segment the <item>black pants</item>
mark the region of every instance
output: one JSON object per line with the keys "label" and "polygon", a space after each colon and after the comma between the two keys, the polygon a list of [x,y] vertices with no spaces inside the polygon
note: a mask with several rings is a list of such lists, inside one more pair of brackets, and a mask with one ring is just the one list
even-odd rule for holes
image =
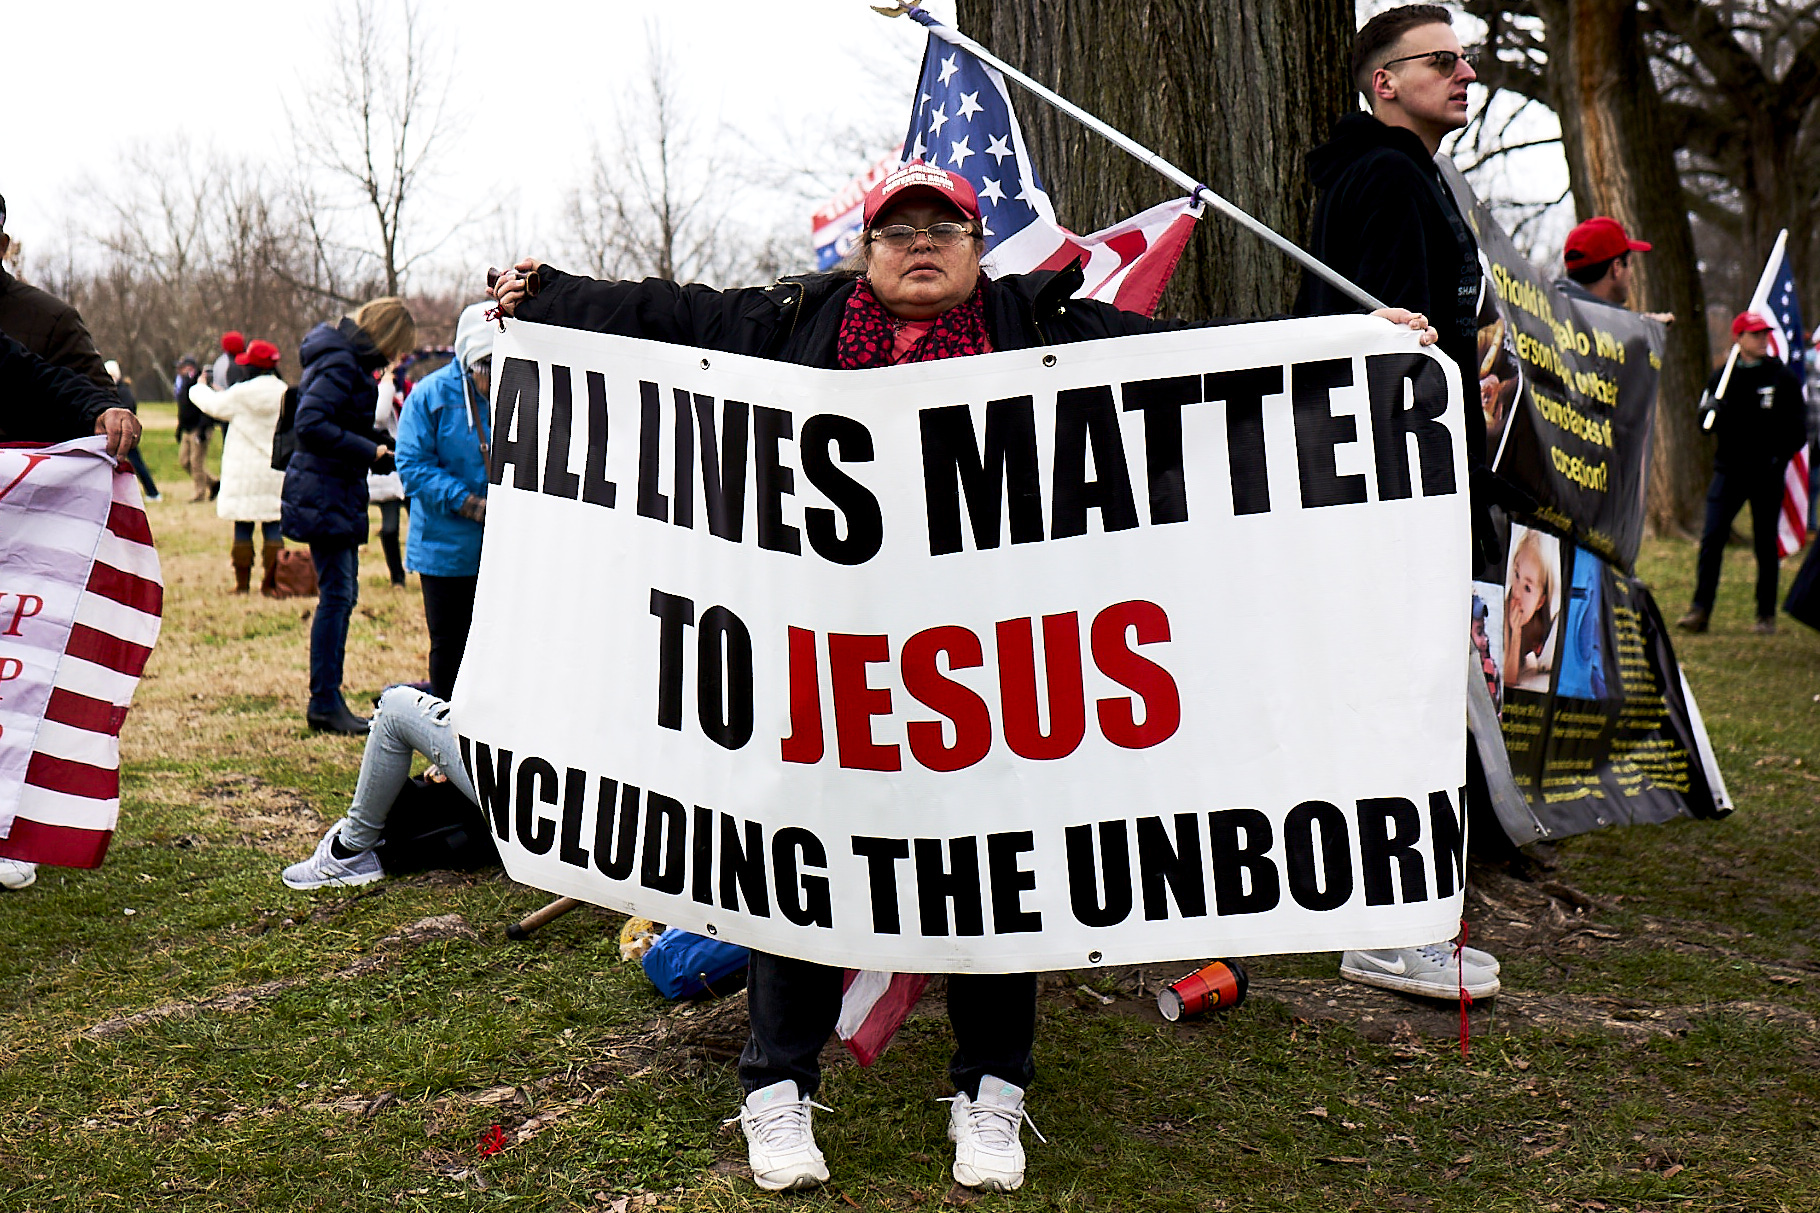
{"label": "black pants", "polygon": [[1784,465],[1780,460],[1767,469],[1745,474],[1716,470],[1707,495],[1705,523],[1698,558],[1698,578],[1692,605],[1710,613],[1715,601],[1722,568],[1723,556],[1733,521],[1747,501],[1751,510],[1754,549],[1757,561],[1756,609],[1758,618],[1773,618],[1776,613],[1779,563],[1777,537],[1782,498]]}
{"label": "black pants", "polygon": [[426,624],[430,637],[429,674],[433,694],[445,700],[450,698],[464,654],[471,623],[478,576],[452,577],[420,574]]}
{"label": "black pants", "polygon": [[[787,1078],[795,1081],[801,1094],[812,1094],[820,1086],[819,1053],[834,1031],[840,1009],[843,973],[838,968],[756,952],[751,954],[748,983],[749,1039],[739,1061],[739,1078],[747,1094]],[[957,1046],[950,1064],[950,1077],[956,1089],[976,1099],[981,1079],[989,1074],[1027,1089],[1035,1077],[1033,1049],[1037,983],[1034,974],[951,974],[948,978],[948,1011]]]}

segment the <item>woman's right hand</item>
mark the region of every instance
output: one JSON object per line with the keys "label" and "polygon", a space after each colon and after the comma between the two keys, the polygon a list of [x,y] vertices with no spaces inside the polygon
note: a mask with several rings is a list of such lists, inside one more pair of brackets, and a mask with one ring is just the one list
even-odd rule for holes
{"label": "woman's right hand", "polygon": [[373,458],[373,462],[377,463],[391,453],[389,448],[386,444],[382,443],[377,445]]}
{"label": "woman's right hand", "polygon": [[511,268],[501,273],[489,292],[499,305],[499,310],[506,316],[514,315],[517,306],[534,293],[533,277],[540,262],[535,258],[523,258]]}

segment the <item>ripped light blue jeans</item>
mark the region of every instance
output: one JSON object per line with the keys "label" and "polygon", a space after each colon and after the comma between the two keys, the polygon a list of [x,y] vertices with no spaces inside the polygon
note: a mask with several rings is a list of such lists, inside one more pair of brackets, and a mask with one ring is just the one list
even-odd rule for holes
{"label": "ripped light blue jeans", "polygon": [[479,802],[460,759],[448,701],[406,686],[395,686],[384,692],[371,722],[354,797],[340,835],[344,847],[362,851],[376,845],[393,804],[409,777],[414,753],[422,753],[446,774],[451,784],[470,801]]}

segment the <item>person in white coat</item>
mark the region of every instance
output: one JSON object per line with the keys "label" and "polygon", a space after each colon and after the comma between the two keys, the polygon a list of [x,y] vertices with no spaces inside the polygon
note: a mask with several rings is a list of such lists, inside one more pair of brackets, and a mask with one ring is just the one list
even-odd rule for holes
{"label": "person in white coat", "polygon": [[256,523],[261,530],[263,550],[263,595],[274,596],[278,553],[283,547],[279,524],[284,473],[271,469],[272,442],[287,386],[275,373],[280,354],[275,344],[255,339],[235,360],[248,375],[223,391],[199,384],[191,388],[191,402],[208,415],[230,424],[222,449],[221,485],[217,503],[218,516],[234,522],[232,557],[236,593],[248,593],[254,557],[253,531]]}
{"label": "person in white coat", "polygon": [[[404,486],[394,466],[385,471],[369,471],[368,476],[369,501],[380,509],[381,521],[379,538],[386,560],[392,586],[400,589],[406,585],[406,570],[402,559],[401,536],[401,514],[409,508]],[[388,368],[379,380],[374,422],[374,429],[395,444],[406,390],[400,390],[400,368]]]}

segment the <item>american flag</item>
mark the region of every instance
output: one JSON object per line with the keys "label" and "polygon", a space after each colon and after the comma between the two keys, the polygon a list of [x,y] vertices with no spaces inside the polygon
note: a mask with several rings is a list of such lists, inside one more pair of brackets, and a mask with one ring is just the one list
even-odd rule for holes
{"label": "american flag", "polygon": [[917,10],[910,15],[931,27],[904,152],[907,161],[922,160],[968,178],[979,196],[986,239],[985,270],[994,276],[1060,269],[1080,257],[1086,280],[1080,296],[1098,299],[1146,316],[1152,314],[1201,212],[1201,205],[1188,197],[1166,202],[1092,235],[1077,236],[1058,225],[1051,201],[1039,180],[1016,119],[1004,76],[964,49],[941,40],[942,28]]}
{"label": "american flag", "polygon": [[[1782,230],[1747,309],[1764,317],[1771,326],[1771,352],[1781,359],[1805,386],[1807,338],[1801,319],[1791,264],[1786,248],[1788,232]],[[1783,558],[1799,550],[1806,543],[1807,531],[1809,468],[1809,448],[1804,445],[1789,462],[1784,477],[1784,494],[1778,527],[1778,553]]]}
{"label": "american flag", "polygon": [[52,446],[0,445],[0,857],[75,867],[97,867],[105,857],[119,810],[119,731],[161,626],[162,584],[160,568],[136,479],[104,454],[105,439],[97,437]]}

